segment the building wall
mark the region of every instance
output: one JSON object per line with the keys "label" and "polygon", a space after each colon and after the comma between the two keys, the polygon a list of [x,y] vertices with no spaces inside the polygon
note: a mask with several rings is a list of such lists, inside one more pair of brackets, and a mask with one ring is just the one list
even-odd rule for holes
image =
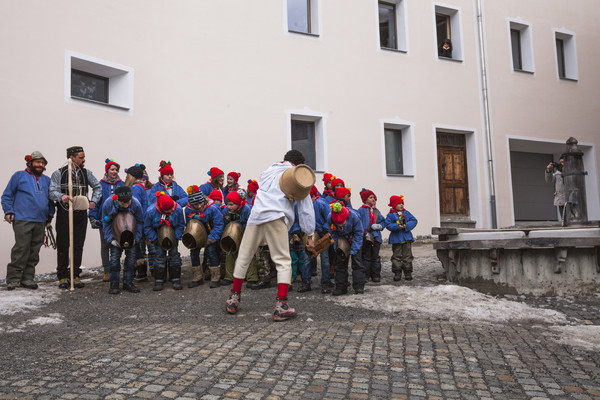
{"label": "building wall", "polygon": [[[379,209],[386,214],[390,194],[405,194],[407,208],[420,220],[414,235],[428,235],[440,222],[435,133],[438,128],[468,133],[471,217],[482,228],[490,225],[486,143],[483,125],[475,1],[471,0],[440,2],[405,0],[408,39],[406,53],[379,49],[377,1],[319,0],[319,37],[288,33],[285,1],[225,2],[191,1],[106,1],[101,4],[68,0],[53,1],[25,0],[9,4],[0,16],[0,42],[5,62],[0,64],[0,125],[9,142],[5,156],[0,160],[5,183],[14,171],[23,167],[23,156],[37,148],[49,159],[48,174],[65,163],[65,149],[73,144],[85,146],[88,167],[100,179],[106,157],[114,158],[123,167],[144,162],[156,182],[160,159],[173,162],[177,181],[183,186],[203,183],[210,166],[242,172],[241,182],[256,178],[271,163],[280,160],[290,144],[289,114],[319,115],[323,120],[325,142],[323,170],[343,178],[352,189],[354,207],[361,205],[358,193],[363,186],[377,192]],[[598,61],[591,50],[598,17],[592,2],[580,0],[582,11],[564,12],[565,5],[555,0],[550,8],[543,2],[484,2],[498,200],[504,204],[510,200],[507,138],[512,135],[563,141],[571,134],[586,142],[598,144],[591,127],[598,123],[597,80],[591,73]],[[133,104],[129,112],[65,99],[65,57],[69,51],[131,68],[134,75]],[[414,177],[386,177],[382,126],[389,122],[411,125],[414,146]],[[559,83],[554,72],[552,56],[547,63],[537,58],[552,50],[550,27],[565,26],[577,31],[580,81]],[[535,23],[536,71],[532,77],[511,72],[506,18],[521,17]],[[462,62],[441,60],[437,58],[434,10],[436,4],[460,10]],[[98,233],[89,229],[83,264],[92,267],[100,264]],[[11,228],[5,223],[0,231],[6,260],[13,241]],[[39,272],[55,269],[54,253],[43,249]],[[501,226],[511,225],[510,209],[500,208],[499,213]],[[561,101],[546,93],[560,93]]]}

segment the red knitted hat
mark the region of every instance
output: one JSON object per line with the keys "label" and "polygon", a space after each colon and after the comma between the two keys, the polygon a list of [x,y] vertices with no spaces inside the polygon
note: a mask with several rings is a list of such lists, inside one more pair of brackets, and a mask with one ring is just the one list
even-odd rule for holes
{"label": "red knitted hat", "polygon": [[241,177],[241,173],[231,171],[233,172],[228,173],[227,177],[232,177],[235,181],[237,183],[239,178]]}
{"label": "red knitted hat", "polygon": [[225,173],[220,169],[216,167],[212,167],[207,173],[211,178],[212,179],[213,179],[219,175],[221,175]]}
{"label": "red knitted hat", "polygon": [[105,161],[105,172],[106,174],[108,170],[111,166],[112,165],[116,165],[118,170],[120,170],[120,165],[113,160],[108,158]]}
{"label": "red knitted hat", "polygon": [[328,173],[324,173],[323,176],[322,180],[325,185],[333,179],[335,177],[332,174]]}
{"label": "red knitted hat", "polygon": [[161,191],[157,191],[156,194],[157,199],[156,203],[159,210],[164,213],[169,213],[173,211],[177,206],[177,205],[170,196]]}
{"label": "red knitted hat", "polygon": [[343,180],[339,178],[336,178],[332,180],[331,185],[333,189],[336,185],[337,185],[341,183],[343,187],[345,184]]}
{"label": "red knitted hat", "polygon": [[214,189],[209,195],[208,197],[213,200],[218,200],[222,202],[224,201],[222,191],[218,189]]}
{"label": "red knitted hat", "polygon": [[234,191],[227,194],[226,199],[230,201],[239,206],[242,206],[245,201],[245,192],[242,190],[237,190],[239,191]]}
{"label": "red knitted hat", "polygon": [[332,212],[331,210],[331,218],[333,223],[337,225],[342,225],[348,218],[350,214],[350,212],[348,208],[347,207],[343,207],[340,203],[335,203],[331,205]]}
{"label": "red knitted hat", "polygon": [[341,199],[342,198],[346,195],[350,193],[350,191],[349,189],[344,187],[340,187],[335,190],[335,198]]}
{"label": "red knitted hat", "polygon": [[174,174],[174,172],[170,161],[166,161],[162,160],[159,165],[159,170],[158,170],[161,176],[166,175],[170,175]]}
{"label": "red knitted hat", "polygon": [[399,196],[394,195],[390,197],[390,201],[388,205],[393,209],[400,203],[404,204],[404,197],[403,195]]}
{"label": "red knitted hat", "polygon": [[248,184],[247,189],[252,192],[256,194],[259,188],[258,182],[255,180],[248,180]]}
{"label": "red knitted hat", "polygon": [[319,193],[317,187],[313,185],[310,191],[310,195],[311,197],[315,197],[319,196]]}
{"label": "red knitted hat", "polygon": [[368,189],[365,189],[363,188],[360,193],[361,198],[363,203],[366,203],[367,199],[372,195],[374,196],[375,200],[377,200],[377,196],[374,193],[374,192]]}

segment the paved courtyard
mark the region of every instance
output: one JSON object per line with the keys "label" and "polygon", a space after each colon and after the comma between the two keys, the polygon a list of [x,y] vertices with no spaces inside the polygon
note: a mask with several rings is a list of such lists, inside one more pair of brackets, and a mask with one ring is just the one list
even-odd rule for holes
{"label": "paved courtyard", "polygon": [[0,364],[0,398],[127,399],[131,398],[232,399],[563,399],[600,399],[600,298],[598,294],[570,297],[522,297],[496,298],[447,284],[430,245],[415,246],[415,281],[392,282],[389,261],[390,248],[383,248],[383,283],[367,285],[365,294],[336,297],[321,294],[317,282],[310,293],[290,292],[290,304],[299,311],[296,319],[275,324],[272,319],[276,288],[243,291],[239,315],[226,315],[223,305],[230,288],[209,289],[207,285],[175,292],[168,284],[163,292],[152,292],[152,282],[139,284],[142,293],[111,295],[97,273],[86,278],[86,287],[71,293],[57,289],[56,282],[44,283],[36,293],[22,289],[0,292],[0,303],[35,295],[42,303],[25,310],[0,315]]}

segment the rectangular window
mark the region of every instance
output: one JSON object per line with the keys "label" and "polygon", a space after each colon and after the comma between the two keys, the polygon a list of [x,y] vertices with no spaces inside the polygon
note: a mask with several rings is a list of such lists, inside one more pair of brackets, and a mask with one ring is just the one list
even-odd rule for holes
{"label": "rectangular window", "polygon": [[447,59],[462,60],[462,45],[460,23],[460,15],[459,10],[439,5],[435,5],[435,13],[436,35],[438,57]]}
{"label": "rectangular window", "polygon": [[379,2],[379,22],[380,46],[383,48],[397,49],[396,30],[396,8],[394,4]]}
{"label": "rectangular window", "polygon": [[403,175],[404,173],[403,151],[402,140],[402,130],[386,128],[384,131],[385,139],[386,161],[386,175]]}
{"label": "rectangular window", "polygon": [[95,101],[103,103],[108,103],[108,78],[103,77],[96,75],[73,69],[71,71],[71,96],[73,97]]}
{"label": "rectangular window", "polygon": [[318,0],[287,0],[287,26],[289,32],[309,34],[314,35],[318,35]]}
{"label": "rectangular window", "polygon": [[522,70],[521,42],[521,35],[519,30],[515,29],[511,29],[511,43],[512,51],[513,69],[518,70]]}
{"label": "rectangular window", "polygon": [[578,69],[575,42],[575,37],[573,34],[557,31],[555,34],[556,51],[557,63],[557,70],[559,78],[561,79],[578,80]]}
{"label": "rectangular window", "polygon": [[315,122],[311,121],[307,121],[291,120],[292,140],[292,149],[302,152],[305,158],[305,163],[311,167],[314,171],[316,169]]}

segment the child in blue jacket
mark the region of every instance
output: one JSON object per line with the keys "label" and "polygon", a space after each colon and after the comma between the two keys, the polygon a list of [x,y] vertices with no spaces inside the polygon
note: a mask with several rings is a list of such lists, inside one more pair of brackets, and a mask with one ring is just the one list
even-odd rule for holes
{"label": "child in blue jacket", "polygon": [[362,249],[361,248],[362,259],[365,266],[366,276],[366,280],[370,279],[376,283],[381,281],[381,262],[379,253],[382,242],[382,238],[381,231],[383,230],[385,218],[381,214],[381,213],[376,207],[377,197],[371,190],[363,188],[360,194],[363,204],[357,211],[360,217],[363,228],[364,237]]}
{"label": "child in blue jacket", "polygon": [[161,160],[159,170],[160,176],[159,180],[151,189],[148,194],[148,204],[154,204],[157,199],[154,194],[160,190],[170,196],[182,208],[186,206],[187,202],[187,194],[185,190],[174,181],[174,172],[170,161],[166,162]]}
{"label": "child in blue jacket", "polygon": [[365,271],[362,263],[360,250],[362,246],[363,238],[363,229],[357,212],[346,207],[343,207],[341,203],[333,203],[331,206],[331,211],[328,221],[328,229],[334,242],[333,246],[337,251],[339,238],[344,238],[348,240],[350,245],[350,250],[347,258],[336,257],[335,266],[335,288],[332,294],[336,296],[347,294],[348,284],[348,267],[349,259],[352,258],[352,285],[356,294],[363,294],[365,282]]}
{"label": "child in blue jacket", "polygon": [[412,243],[414,239],[411,232],[416,226],[418,221],[411,213],[404,209],[404,196],[391,196],[389,205],[391,209],[386,218],[385,222],[385,226],[391,233],[389,238],[389,242],[392,246],[393,254],[391,258],[392,264],[392,270],[394,273],[394,281],[400,281],[403,271],[406,280],[412,280],[413,267],[412,262],[414,258],[412,254]]}
{"label": "child in blue jacket", "polygon": [[[155,245],[156,256],[155,257],[155,282],[154,291],[158,291],[162,290],[166,276],[166,259],[169,258],[170,275],[174,290],[180,290],[183,288],[181,284],[181,270],[182,262],[180,254],[178,251],[178,243],[181,239],[185,228],[185,224],[181,207],[168,195],[163,192],[156,192],[156,201],[146,209],[144,220],[144,235],[147,240]],[[175,241],[170,249],[163,249],[158,241],[157,232],[162,225],[166,225],[173,228],[175,237]]]}
{"label": "child in blue jacket", "polygon": [[[219,254],[218,243],[224,228],[223,216],[219,207],[213,200],[204,195],[198,186],[194,185],[187,188],[188,196],[188,204],[185,208],[184,212],[186,224],[192,219],[196,219],[203,223],[207,229],[208,237],[206,246],[204,252],[204,256],[208,263],[209,268],[214,268],[219,269]],[[200,262],[200,248],[190,249],[190,255],[192,266],[193,276],[192,280],[187,286],[191,288],[201,285],[204,281],[204,276]]]}
{"label": "child in blue jacket", "polygon": [[[240,190],[236,192],[230,192],[225,199],[226,207],[222,209],[225,226],[234,221],[240,222],[244,231],[250,215],[251,209],[246,200],[244,190]],[[233,273],[238,253],[236,252],[226,254],[226,263],[224,279],[221,280],[220,284],[224,286],[229,285],[233,283]],[[252,286],[258,281],[258,277],[255,264],[254,267],[248,269],[248,281]],[[211,269],[211,288],[216,286],[213,283],[214,276],[212,276],[214,270],[216,274],[216,270]],[[252,275],[250,275],[250,271],[252,271]]]}

